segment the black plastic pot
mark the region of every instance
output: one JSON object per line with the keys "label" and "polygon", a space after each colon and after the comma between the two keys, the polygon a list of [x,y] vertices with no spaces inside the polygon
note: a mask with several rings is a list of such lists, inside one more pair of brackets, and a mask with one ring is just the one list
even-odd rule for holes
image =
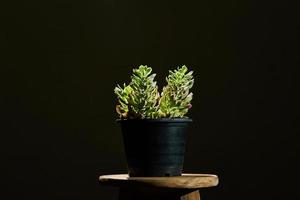
{"label": "black plastic pot", "polygon": [[161,119],[140,119],[118,120],[121,125],[127,163],[128,172],[130,177],[147,176],[180,176],[182,173],[184,158],[186,139],[186,135],[188,124],[193,120],[185,118],[178,118],[170,119],[165,118]]}

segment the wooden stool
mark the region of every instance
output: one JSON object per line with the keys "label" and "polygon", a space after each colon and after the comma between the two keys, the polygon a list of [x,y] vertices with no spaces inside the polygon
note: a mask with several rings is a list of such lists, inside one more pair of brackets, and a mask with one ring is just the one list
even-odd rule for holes
{"label": "wooden stool", "polygon": [[206,174],[182,174],[182,176],[168,177],[130,177],[126,174],[119,174],[115,175],[104,175],[99,178],[101,184],[104,185],[119,186],[119,200],[200,200],[200,196],[199,189],[202,188],[217,186],[218,182],[218,178],[216,175]]}

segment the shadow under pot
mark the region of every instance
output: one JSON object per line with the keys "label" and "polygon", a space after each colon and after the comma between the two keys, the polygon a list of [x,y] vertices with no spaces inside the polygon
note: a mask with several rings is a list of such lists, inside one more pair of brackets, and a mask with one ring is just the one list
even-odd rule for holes
{"label": "shadow under pot", "polygon": [[192,119],[186,118],[164,118],[160,119],[123,119],[117,120],[121,125],[123,137],[123,142],[126,156],[128,173],[130,177],[150,177],[157,176],[155,177],[170,176],[181,176],[183,167],[187,130],[188,126],[192,121]]}

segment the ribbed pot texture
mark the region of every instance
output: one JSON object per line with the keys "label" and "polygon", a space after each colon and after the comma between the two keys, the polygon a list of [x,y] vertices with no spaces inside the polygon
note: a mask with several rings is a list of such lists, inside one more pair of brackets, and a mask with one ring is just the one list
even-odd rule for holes
{"label": "ribbed pot texture", "polygon": [[141,176],[145,177],[162,176],[180,176],[182,173],[186,141],[186,135],[188,124],[193,120],[186,118],[178,118],[170,119],[164,118],[166,119],[139,119],[117,120],[121,125],[123,140],[127,162],[128,175],[132,177],[137,177]]}

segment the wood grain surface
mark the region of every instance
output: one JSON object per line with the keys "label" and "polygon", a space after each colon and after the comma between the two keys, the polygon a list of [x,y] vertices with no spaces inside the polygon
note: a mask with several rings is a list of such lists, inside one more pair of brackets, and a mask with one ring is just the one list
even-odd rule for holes
{"label": "wood grain surface", "polygon": [[139,185],[155,187],[166,188],[190,189],[196,189],[201,188],[212,187],[218,185],[218,178],[216,175],[208,174],[182,174],[182,176],[166,177],[129,177],[128,174],[117,174],[113,175],[104,175],[99,177],[100,183],[104,185],[127,186]]}

